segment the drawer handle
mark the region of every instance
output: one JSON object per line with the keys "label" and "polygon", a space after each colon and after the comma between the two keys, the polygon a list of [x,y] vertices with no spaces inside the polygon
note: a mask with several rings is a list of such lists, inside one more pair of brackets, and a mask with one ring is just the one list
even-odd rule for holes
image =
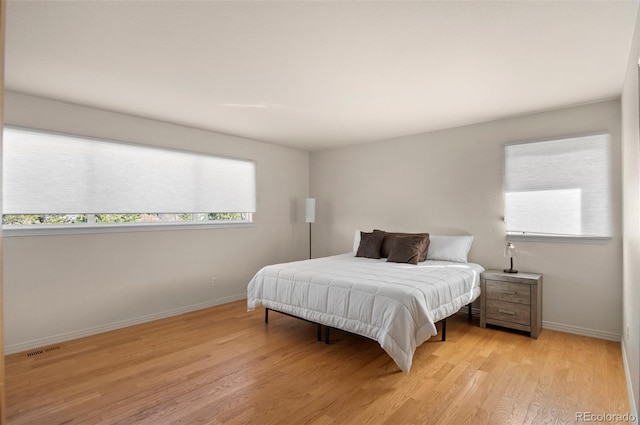
{"label": "drawer handle", "polygon": [[515,291],[497,291],[498,293],[508,295],[517,295],[517,292]]}
{"label": "drawer handle", "polygon": [[516,312],[514,311],[512,311],[500,309],[498,310],[500,313],[512,315],[516,315]]}

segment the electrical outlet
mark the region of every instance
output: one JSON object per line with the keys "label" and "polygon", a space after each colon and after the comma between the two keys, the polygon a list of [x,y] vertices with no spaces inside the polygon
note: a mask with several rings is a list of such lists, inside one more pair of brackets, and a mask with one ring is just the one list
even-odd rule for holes
{"label": "electrical outlet", "polygon": [[626,324],[625,335],[627,340],[629,339],[630,335],[630,324],[628,323]]}
{"label": "electrical outlet", "polygon": [[214,286],[216,286],[216,281],[217,277],[213,276],[215,277],[212,277],[211,285]]}

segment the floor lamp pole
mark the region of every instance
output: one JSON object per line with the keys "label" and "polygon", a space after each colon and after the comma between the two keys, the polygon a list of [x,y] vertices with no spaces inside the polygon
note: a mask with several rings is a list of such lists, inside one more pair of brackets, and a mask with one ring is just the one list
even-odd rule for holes
{"label": "floor lamp pole", "polygon": [[309,259],[313,258],[312,257],[312,249],[311,232],[311,224],[313,223],[309,223]]}

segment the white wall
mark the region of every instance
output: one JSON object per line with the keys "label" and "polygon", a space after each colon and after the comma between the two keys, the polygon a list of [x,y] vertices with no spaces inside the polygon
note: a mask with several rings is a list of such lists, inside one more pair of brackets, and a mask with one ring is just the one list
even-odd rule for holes
{"label": "white wall", "polygon": [[636,21],[636,27],[629,59],[622,96],[622,141],[623,163],[623,190],[624,196],[623,219],[623,231],[624,235],[623,248],[623,313],[622,324],[625,328],[629,323],[630,331],[628,336],[623,331],[623,346],[626,363],[627,376],[636,412],[640,409],[640,160],[639,83],[638,62],[640,58],[640,11]]}
{"label": "white wall", "polygon": [[469,258],[487,268],[503,268],[508,264],[502,255],[506,241],[503,214],[503,147],[505,143],[560,137],[606,131],[611,137],[613,237],[605,244],[515,242],[518,252],[516,267],[523,271],[544,273],[543,308],[543,326],[561,330],[615,340],[621,336],[622,287],[620,104],[618,99],[592,104],[405,137],[357,146],[311,153],[310,159],[310,195],[317,198],[314,251],[318,256],[350,251],[355,229],[370,230],[374,227],[399,231],[429,231],[436,234],[470,233],[476,237]]}
{"label": "white wall", "polygon": [[[125,325],[246,297],[246,285],[255,272],[265,264],[306,258],[308,254],[308,228],[304,220],[304,198],[308,196],[308,153],[244,139],[9,92],[5,94],[5,120],[6,124],[249,159],[257,161],[257,211],[253,227],[48,236],[10,237],[4,239],[4,316],[6,352],[14,352]],[[216,287],[211,286],[212,276],[218,277]]]}

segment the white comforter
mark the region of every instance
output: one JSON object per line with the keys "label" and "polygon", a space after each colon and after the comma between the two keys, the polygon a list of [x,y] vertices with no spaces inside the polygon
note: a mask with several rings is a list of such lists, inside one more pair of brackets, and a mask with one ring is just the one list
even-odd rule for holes
{"label": "white comforter", "polygon": [[483,269],[479,264],[438,261],[427,261],[414,265],[386,262],[386,258],[379,260],[355,257],[351,253],[315,259],[265,266],[255,275],[248,285],[248,310],[261,306],[288,313],[308,320],[362,335],[377,341],[403,371],[408,372],[411,366],[415,348],[437,333],[435,322],[449,316],[477,298],[480,294],[479,277]]}

